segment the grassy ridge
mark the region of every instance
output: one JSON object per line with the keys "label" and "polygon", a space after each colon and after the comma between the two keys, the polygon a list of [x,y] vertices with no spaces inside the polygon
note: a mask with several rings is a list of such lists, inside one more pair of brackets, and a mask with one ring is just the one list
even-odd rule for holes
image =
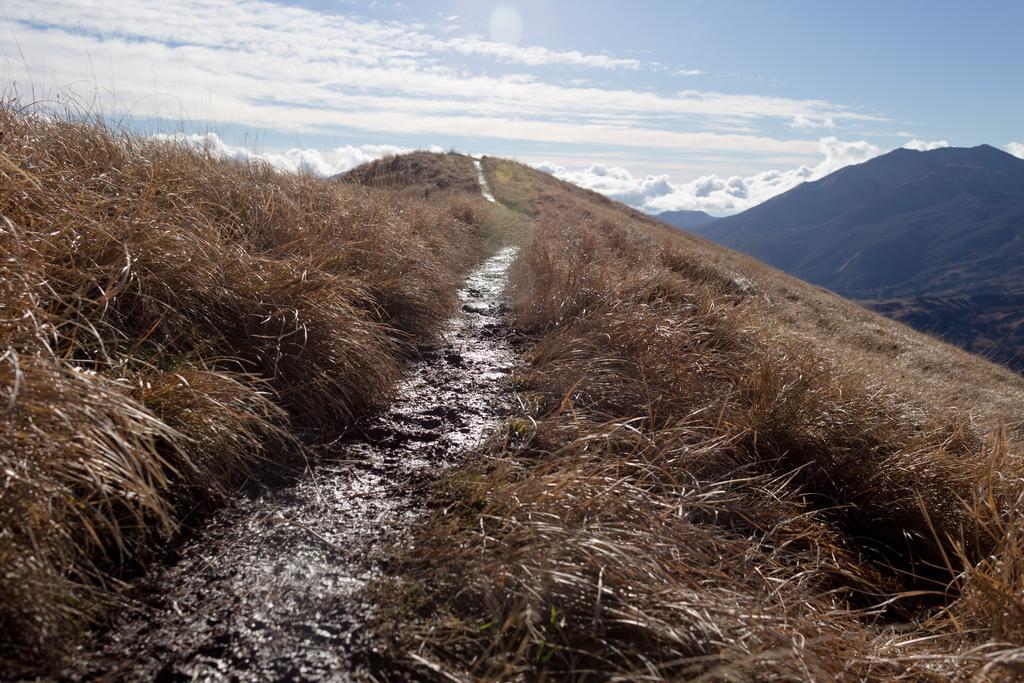
{"label": "grassy ridge", "polygon": [[[447,671],[461,678],[605,678],[810,679],[1009,675],[1024,643],[1024,556],[1021,551],[1022,469],[1019,463],[1021,382],[1013,376],[752,262],[511,162],[484,162],[496,198],[534,218],[535,241],[513,269],[512,320],[537,340],[518,388],[523,411],[477,459],[450,477],[436,492],[439,512],[405,561],[406,589],[395,609],[396,656],[423,671]],[[993,395],[978,393],[971,383],[986,383]],[[928,357],[935,368],[914,367]]]}
{"label": "grassy ridge", "polygon": [[365,164],[342,175],[338,179],[345,183],[382,188],[407,189],[411,186],[417,188],[425,197],[451,190],[458,190],[475,195],[480,193],[476,175],[467,175],[467,164],[472,163],[469,157],[453,153],[443,155],[426,152],[412,152]]}
{"label": "grassy ridge", "polygon": [[[109,600],[120,576],[148,562],[155,547],[251,477],[297,465],[315,440],[337,434],[368,408],[387,400],[407,351],[432,337],[457,304],[455,294],[465,271],[482,256],[479,225],[489,210],[480,197],[407,180],[405,189],[375,189],[279,173],[264,165],[222,161],[185,146],[148,141],[95,126],[28,116],[0,107],[0,523],[0,659],[8,664],[56,650]],[[476,189],[475,170],[467,157],[446,160],[447,173]]]}

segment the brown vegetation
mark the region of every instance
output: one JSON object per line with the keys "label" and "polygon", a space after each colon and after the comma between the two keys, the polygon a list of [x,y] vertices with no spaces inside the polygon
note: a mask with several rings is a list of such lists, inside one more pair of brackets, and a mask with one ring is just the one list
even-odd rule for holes
{"label": "brown vegetation", "polygon": [[490,159],[484,164],[496,198],[535,220],[535,240],[515,267],[510,293],[514,323],[536,340],[517,386],[521,411],[477,458],[444,481],[435,492],[439,512],[421,534],[418,547],[404,558],[405,584],[394,606],[395,655],[418,672],[467,678],[785,679],[1010,678],[1020,672],[1024,642],[1024,552],[1020,525],[1024,487],[1019,459],[1024,385],[1022,378],[747,259],[516,164]]}
{"label": "brown vegetation", "polygon": [[[482,199],[432,187],[428,203],[422,177],[408,177],[403,190],[374,189],[276,172],[265,165],[220,161],[197,149],[145,140],[92,124],[63,122],[21,114],[9,102],[0,115],[0,510],[0,663],[55,652],[112,597],[118,578],[148,562],[156,546],[253,476],[299,465],[316,440],[336,436],[366,409],[387,399],[406,353],[432,337],[457,304],[455,294],[464,272],[481,256],[479,224],[489,210]],[[443,160],[450,173],[459,168],[475,183],[475,169],[467,158]]]}
{"label": "brown vegetation", "polygon": [[747,258],[517,164],[485,158],[484,169],[500,206],[483,202],[469,157],[420,153],[372,163],[338,183],[215,159],[201,151],[115,134],[99,126],[34,119],[6,108],[0,110],[0,408],[4,419],[0,452],[0,626],[5,664],[60,645],[112,600],[119,579],[149,562],[156,546],[256,476],[292,467],[368,409],[386,400],[406,354],[433,336],[454,306],[458,281],[490,241],[524,245],[510,285],[510,320],[532,340],[514,387],[520,411],[478,454],[433,490],[437,511],[400,563],[401,590],[387,585],[394,663],[456,678],[776,679],[1014,677],[1024,663],[1024,474],[1018,461],[1024,434],[1024,379]]}
{"label": "brown vegetation", "polygon": [[427,195],[450,190],[460,190],[474,195],[480,194],[475,169],[469,156],[452,153],[444,155],[426,152],[413,152],[408,154],[387,157],[367,163],[338,177],[340,181],[370,187],[407,189],[411,186],[417,186]]}

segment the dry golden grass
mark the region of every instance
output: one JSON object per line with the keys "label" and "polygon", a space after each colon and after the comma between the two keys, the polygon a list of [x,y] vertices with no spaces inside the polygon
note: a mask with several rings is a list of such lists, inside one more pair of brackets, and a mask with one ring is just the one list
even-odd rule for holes
{"label": "dry golden grass", "polygon": [[[465,271],[482,256],[480,223],[490,210],[481,198],[424,186],[422,177],[408,177],[402,190],[377,189],[279,173],[266,166],[222,161],[180,145],[148,141],[89,123],[62,122],[18,113],[9,102],[0,109],[0,470],[0,662],[12,668],[20,658],[54,657],[78,628],[108,603],[119,578],[150,561],[155,547],[251,477],[299,465],[316,440],[335,436],[368,408],[387,400],[407,352],[432,338],[457,305],[456,292]],[[459,170],[475,184],[475,170],[468,158],[442,160],[449,173]]]}
{"label": "dry golden grass", "polygon": [[344,182],[374,187],[406,189],[412,186],[417,187],[426,195],[453,190],[458,190],[475,195],[480,193],[475,170],[470,157],[454,153],[444,155],[426,152],[413,152],[408,154],[386,157],[366,164],[343,175],[339,179]]}
{"label": "dry golden grass", "polygon": [[537,339],[517,387],[522,410],[476,459],[443,482],[435,492],[439,511],[404,561],[405,586],[394,606],[395,655],[418,673],[469,679],[629,679],[772,680],[1013,678],[1024,664],[1024,542],[1021,529],[1024,470],[1018,461],[1024,380],[743,257],[516,164],[488,158],[484,164],[496,197],[535,220],[535,240],[514,267],[510,292],[514,324]]}
{"label": "dry golden grass", "polygon": [[522,410],[480,454],[435,489],[437,512],[402,563],[405,585],[393,602],[395,658],[416,672],[471,678],[781,679],[1011,678],[1024,672],[1024,475],[1019,458],[1024,432],[1024,379],[741,256],[517,164],[485,158],[484,169],[501,207],[480,199],[470,158],[419,153],[370,164],[339,184],[211,158],[201,152],[78,124],[30,118],[0,108],[0,408],[2,412],[0,538],[0,659],[7,666],[61,646],[113,599],[119,579],[152,559],[154,548],[245,481],[301,462],[317,437],[329,437],[388,396],[406,353],[431,338],[454,306],[458,281],[490,241],[522,244],[510,287],[512,322],[535,340],[515,387]]}

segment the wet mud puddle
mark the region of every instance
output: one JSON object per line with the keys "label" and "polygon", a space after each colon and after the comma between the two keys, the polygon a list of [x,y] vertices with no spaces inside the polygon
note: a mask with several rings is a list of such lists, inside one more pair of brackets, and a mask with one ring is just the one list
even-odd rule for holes
{"label": "wet mud puddle", "polygon": [[320,460],[295,485],[242,501],[222,511],[199,536],[182,548],[179,561],[144,581],[132,606],[126,610],[98,653],[83,653],[75,677],[144,680],[348,680],[365,678],[375,644],[364,627],[374,608],[362,594],[367,582],[384,574],[386,560],[396,544],[408,542],[412,523],[425,512],[415,484],[455,460],[500,421],[505,409],[502,399],[504,383],[513,366],[514,355],[501,318],[501,296],[515,249],[506,247],[470,275],[460,295],[462,312],[450,321],[443,343],[412,367],[392,406],[361,423],[360,438],[339,445],[337,457]]}

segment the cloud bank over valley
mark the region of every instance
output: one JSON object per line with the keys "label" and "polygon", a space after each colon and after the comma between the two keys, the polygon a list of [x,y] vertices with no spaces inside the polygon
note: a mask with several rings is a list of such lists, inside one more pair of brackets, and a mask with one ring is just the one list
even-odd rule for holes
{"label": "cloud bank over valley", "polygon": [[[590,189],[650,213],[679,210],[699,210],[718,216],[734,214],[761,203],[806,181],[818,180],[845,166],[862,163],[888,151],[866,141],[847,142],[831,136],[819,139],[817,148],[822,160],[813,166],[804,165],[786,170],[766,170],[749,176],[708,174],[684,183],[673,182],[668,175],[634,175],[627,168],[596,163],[582,169],[571,169],[549,161],[531,164],[536,168],[585,188]],[[947,140],[924,140],[914,138],[900,147],[917,151],[927,151],[951,146]],[[1005,150],[1024,159],[1024,143],[1008,143]]]}

